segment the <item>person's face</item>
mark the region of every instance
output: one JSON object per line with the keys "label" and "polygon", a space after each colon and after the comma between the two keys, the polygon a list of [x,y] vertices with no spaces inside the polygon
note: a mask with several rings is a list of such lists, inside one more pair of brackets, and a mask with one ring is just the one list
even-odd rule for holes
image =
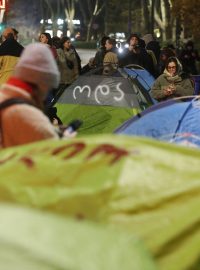
{"label": "person's face", "polygon": [[167,69],[171,76],[174,76],[175,75],[177,70],[176,63],[174,62],[170,62],[167,67]]}
{"label": "person's face", "polygon": [[40,42],[46,44],[48,43],[48,37],[47,39],[46,35],[42,34],[41,35],[39,39]]}
{"label": "person's face", "polygon": [[137,37],[132,37],[130,40],[130,46],[134,46],[138,45],[138,41]]}
{"label": "person's face", "polygon": [[64,49],[70,49],[71,45],[71,41],[70,40],[66,40],[68,41],[65,41],[63,45]]}
{"label": "person's face", "polygon": [[113,45],[109,43],[109,40],[106,40],[105,47],[107,51],[111,49],[112,49]]}

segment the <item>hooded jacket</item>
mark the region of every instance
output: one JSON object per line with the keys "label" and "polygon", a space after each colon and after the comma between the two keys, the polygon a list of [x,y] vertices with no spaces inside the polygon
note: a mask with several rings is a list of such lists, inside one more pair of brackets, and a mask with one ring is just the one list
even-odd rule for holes
{"label": "hooded jacket", "polygon": [[[186,96],[190,96],[194,94],[194,86],[190,78],[187,74],[182,71],[182,66],[178,60],[177,58],[178,65],[177,70],[177,72],[175,76],[170,76],[170,75],[166,69],[164,71],[155,81],[153,85],[151,90],[151,94],[153,98],[159,101],[163,101],[169,99],[177,97]],[[172,84],[173,84],[175,88],[175,90],[172,95],[168,96],[166,96],[164,90],[171,85]]]}

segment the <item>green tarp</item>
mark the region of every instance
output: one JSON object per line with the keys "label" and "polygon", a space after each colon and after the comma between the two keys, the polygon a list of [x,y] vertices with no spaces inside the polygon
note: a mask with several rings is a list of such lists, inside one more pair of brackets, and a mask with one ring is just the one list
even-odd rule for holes
{"label": "green tarp", "polygon": [[136,237],[132,237],[127,233],[117,230],[110,229],[96,224],[83,221],[77,221],[60,217],[58,215],[46,213],[29,209],[0,204],[0,269],[5,270],[92,270],[119,270],[123,269],[130,270],[156,270],[153,261],[141,243]]}
{"label": "green tarp", "polygon": [[42,142],[25,146],[2,150],[0,154],[0,200],[6,202],[13,202],[69,216],[85,219],[108,225],[112,228],[120,228],[131,235],[135,235],[142,239],[156,261],[159,269],[172,270],[189,269],[194,266],[194,270],[198,268],[197,262],[199,258],[200,236],[200,213],[199,209],[200,201],[200,182],[199,169],[200,151],[196,149],[191,149],[146,139],[113,135],[105,135],[103,136],[92,136],[82,137],[71,140]]}

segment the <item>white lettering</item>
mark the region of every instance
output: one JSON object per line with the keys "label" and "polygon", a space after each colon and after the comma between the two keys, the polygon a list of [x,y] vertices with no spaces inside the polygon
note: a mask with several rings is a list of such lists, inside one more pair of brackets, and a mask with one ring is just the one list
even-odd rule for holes
{"label": "white lettering", "polygon": [[100,104],[101,103],[98,98],[97,95],[99,91],[102,95],[106,96],[104,95],[109,95],[110,93],[110,89],[108,85],[100,85],[96,87],[95,92],[95,98],[96,102]]}
{"label": "white lettering", "polygon": [[89,98],[91,94],[91,90],[90,86],[86,85],[82,87],[80,86],[76,86],[73,91],[73,98],[76,99],[76,90],[80,90],[79,91],[81,94],[86,88],[88,91],[88,98]]}
{"label": "white lettering", "polygon": [[[98,104],[101,104],[100,100],[99,95],[106,96],[110,95],[111,90],[109,86],[105,84],[103,85],[99,85],[95,88],[94,92],[94,96],[95,100]],[[86,90],[88,91],[87,97],[90,98],[91,96],[91,89],[89,85],[86,85],[82,87],[80,86],[76,86],[73,91],[73,98],[76,99],[77,99],[76,93],[78,90],[81,94],[82,93]],[[120,101],[124,98],[124,93],[120,87],[122,83],[120,82],[116,85],[117,95],[113,97],[115,101],[119,102]],[[118,92],[119,93],[119,97],[118,94]]]}
{"label": "white lettering", "polygon": [[121,96],[117,97],[114,97],[115,100],[118,101],[122,100],[124,97],[124,93],[120,88],[121,83],[122,82],[118,83],[116,87],[119,92]]}

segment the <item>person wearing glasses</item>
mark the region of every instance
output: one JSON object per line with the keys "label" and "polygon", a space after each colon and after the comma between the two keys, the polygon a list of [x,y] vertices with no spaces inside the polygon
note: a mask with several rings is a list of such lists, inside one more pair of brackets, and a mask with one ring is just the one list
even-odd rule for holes
{"label": "person wearing glasses", "polygon": [[164,101],[172,98],[186,96],[190,96],[194,94],[194,85],[189,75],[184,72],[183,72],[181,63],[179,62],[178,58],[174,57],[169,57],[166,63],[166,65],[163,74],[160,75],[155,81],[152,87],[150,92],[153,98],[157,100],[158,101]]}

